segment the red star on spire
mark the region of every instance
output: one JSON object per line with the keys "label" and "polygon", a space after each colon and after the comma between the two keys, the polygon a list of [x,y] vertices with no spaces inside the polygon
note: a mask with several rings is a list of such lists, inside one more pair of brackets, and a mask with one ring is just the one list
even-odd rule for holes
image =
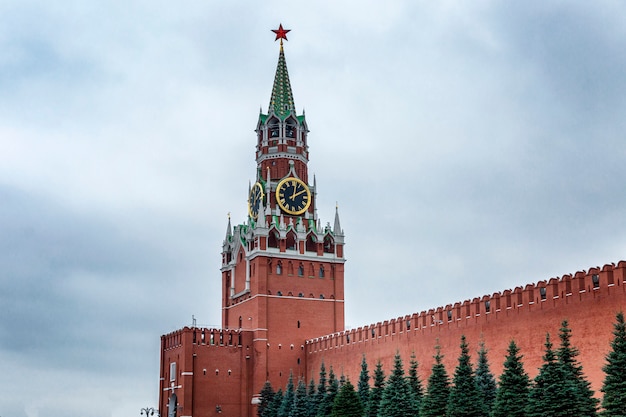
{"label": "red star on spire", "polygon": [[288,40],[286,34],[291,31],[290,30],[284,29],[283,30],[282,23],[278,26],[280,27],[276,30],[272,30],[276,35],[275,41],[281,39],[281,43],[282,43],[282,39]]}

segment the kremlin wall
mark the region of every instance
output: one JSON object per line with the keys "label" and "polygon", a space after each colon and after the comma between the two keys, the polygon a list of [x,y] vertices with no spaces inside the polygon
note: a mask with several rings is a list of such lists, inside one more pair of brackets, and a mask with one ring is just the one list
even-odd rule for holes
{"label": "kremlin wall", "polygon": [[406,365],[414,352],[419,363],[422,381],[426,381],[434,363],[435,345],[440,344],[447,371],[452,375],[457,364],[461,334],[466,336],[475,360],[481,339],[485,342],[492,371],[497,377],[501,373],[509,342],[513,339],[520,347],[526,372],[533,378],[541,365],[546,333],[551,333],[553,344],[558,347],[558,332],[563,320],[568,320],[572,331],[572,344],[579,349],[584,371],[596,393],[600,390],[604,376],[602,369],[612,336],[616,313],[626,310],[626,261],[621,261],[617,265],[611,264],[532,284],[418,313],[306,341],[307,370],[314,376],[323,361],[327,369],[331,365],[337,374],[343,374],[352,381],[358,381],[360,370],[359,358],[365,354],[370,371],[374,369],[376,361],[380,359],[387,374],[392,370],[394,354],[399,351]]}

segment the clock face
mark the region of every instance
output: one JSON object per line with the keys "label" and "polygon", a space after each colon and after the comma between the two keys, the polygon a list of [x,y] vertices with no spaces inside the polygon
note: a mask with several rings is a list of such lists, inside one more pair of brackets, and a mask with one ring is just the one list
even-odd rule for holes
{"label": "clock face", "polygon": [[282,180],[279,183],[276,190],[276,199],[279,206],[286,213],[293,215],[298,215],[304,213],[310,205],[311,201],[311,193],[307,185],[302,181],[296,178],[290,177]]}
{"label": "clock face", "polygon": [[257,181],[253,186],[250,191],[248,202],[248,209],[250,217],[255,220],[258,218],[259,211],[264,194],[262,185]]}

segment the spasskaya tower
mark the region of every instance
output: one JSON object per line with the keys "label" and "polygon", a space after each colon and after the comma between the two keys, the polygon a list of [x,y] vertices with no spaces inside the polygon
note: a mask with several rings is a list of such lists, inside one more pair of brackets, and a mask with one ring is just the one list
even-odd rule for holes
{"label": "spasskaya tower", "polygon": [[307,123],[304,114],[297,115],[283,48],[283,40],[287,40],[287,31],[280,26],[275,32],[280,44],[278,62],[267,114],[261,112],[256,127],[256,178],[249,188],[247,221],[233,228],[229,221],[222,251],[222,326],[226,329],[240,329],[254,332],[254,392],[258,393],[267,379],[275,386],[284,386],[291,372],[296,379],[305,376],[304,340],[344,330],[344,237],[336,211],[333,225],[322,225],[316,209],[317,187],[315,179],[309,184],[308,165],[309,155]]}
{"label": "spasskaya tower", "polygon": [[256,176],[249,186],[247,209],[248,217],[240,224],[232,225],[230,217],[222,249],[221,277],[222,329],[186,327],[161,337],[161,369],[159,410],[162,416],[185,416],[204,417],[222,415],[254,417],[260,393],[267,380],[274,387],[284,387],[289,378],[308,380],[306,346],[307,340],[344,331],[344,236],[336,209],[333,225],[329,222],[323,225],[317,214],[317,183],[309,183],[308,166],[309,156],[308,129],[304,114],[297,115],[282,45],[288,31],[281,26],[274,32],[280,43],[278,62],[267,113],[260,112],[255,131]]}

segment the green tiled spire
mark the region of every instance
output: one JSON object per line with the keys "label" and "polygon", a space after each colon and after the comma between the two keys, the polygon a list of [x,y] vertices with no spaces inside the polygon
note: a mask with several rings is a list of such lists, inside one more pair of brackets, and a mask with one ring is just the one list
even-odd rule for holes
{"label": "green tiled spire", "polygon": [[283,49],[282,40],[281,41],[280,50],[278,63],[269,106],[269,112],[273,111],[283,121],[292,111],[295,116],[295,106],[291,87],[285,58]]}

